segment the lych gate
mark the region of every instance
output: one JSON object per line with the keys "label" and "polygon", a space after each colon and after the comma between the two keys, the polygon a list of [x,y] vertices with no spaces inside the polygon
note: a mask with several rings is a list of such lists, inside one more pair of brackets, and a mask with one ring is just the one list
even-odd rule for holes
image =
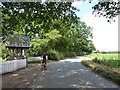
{"label": "lych gate", "polygon": [[8,35],[7,39],[7,43],[6,48],[10,49],[9,50],[9,56],[6,58],[9,60],[23,59],[26,59],[28,61],[27,53],[27,49],[29,49],[30,41],[29,36],[19,35],[15,35],[9,34],[11,35]]}

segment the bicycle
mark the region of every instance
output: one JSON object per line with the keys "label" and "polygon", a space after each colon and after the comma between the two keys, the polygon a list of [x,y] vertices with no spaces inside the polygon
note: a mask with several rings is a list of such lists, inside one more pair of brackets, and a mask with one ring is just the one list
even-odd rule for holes
{"label": "bicycle", "polygon": [[46,70],[47,68],[45,63],[42,63],[41,66],[41,70]]}

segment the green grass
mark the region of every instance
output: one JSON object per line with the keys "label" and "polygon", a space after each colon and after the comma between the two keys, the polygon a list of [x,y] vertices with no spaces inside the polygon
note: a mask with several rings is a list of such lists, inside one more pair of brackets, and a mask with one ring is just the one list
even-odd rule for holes
{"label": "green grass", "polygon": [[111,54],[113,53],[109,54],[104,54],[99,53],[95,54],[91,54],[90,56],[93,56],[100,60],[119,60],[120,58],[119,59],[120,54],[116,53],[115,55],[115,53]]}
{"label": "green grass", "polygon": [[119,54],[117,53],[108,53],[104,54],[100,53],[96,53],[94,54],[88,55],[87,59],[83,60],[82,63],[84,65],[95,72],[108,79],[111,80],[117,84],[120,85],[120,71],[119,73],[120,69],[120,52]]}
{"label": "green grass", "polygon": [[[97,73],[102,76],[108,79],[109,80],[113,81],[114,82],[119,85],[120,85],[120,75],[119,68],[113,68],[106,65],[96,63],[91,60],[83,60],[81,63],[91,70],[95,72],[96,73]],[[115,60],[114,59],[114,61],[115,61]]]}
{"label": "green grass", "polygon": [[96,53],[98,54],[92,54],[89,56],[94,57],[93,61],[97,63],[104,64],[111,67],[120,68],[120,60],[119,56],[120,54],[116,53],[106,54]]}

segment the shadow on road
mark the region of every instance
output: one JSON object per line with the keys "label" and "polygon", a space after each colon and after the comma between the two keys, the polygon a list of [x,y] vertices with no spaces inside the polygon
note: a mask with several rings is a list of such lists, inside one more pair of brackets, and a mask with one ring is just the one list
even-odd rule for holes
{"label": "shadow on road", "polygon": [[[80,63],[80,59],[79,58],[75,58],[71,59],[61,60],[60,62],[56,62],[48,64],[47,67],[47,71],[45,71],[41,73],[38,75],[37,76],[34,80],[28,87],[31,88],[31,87],[34,88],[117,88],[118,86],[109,81],[108,81],[104,79],[98,75],[92,72],[85,67]],[[79,61],[77,60],[79,59]]]}

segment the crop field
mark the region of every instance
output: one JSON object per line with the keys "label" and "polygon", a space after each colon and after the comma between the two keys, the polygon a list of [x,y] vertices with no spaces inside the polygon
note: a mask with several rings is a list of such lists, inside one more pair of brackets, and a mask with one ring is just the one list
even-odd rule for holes
{"label": "crop field", "polygon": [[104,64],[111,67],[120,68],[120,53],[118,54],[119,53],[115,53],[111,54],[113,53],[109,54],[104,54],[98,53],[96,54],[91,54],[90,56],[94,57],[93,61],[97,63]]}

